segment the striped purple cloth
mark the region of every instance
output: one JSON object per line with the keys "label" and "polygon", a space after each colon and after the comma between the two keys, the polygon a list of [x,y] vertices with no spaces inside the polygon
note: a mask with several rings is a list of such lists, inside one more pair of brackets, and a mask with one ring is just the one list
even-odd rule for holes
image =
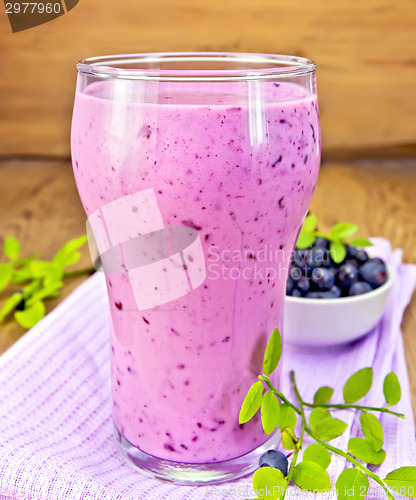
{"label": "striped purple cloth", "polygon": [[[111,418],[109,348],[109,323],[107,297],[103,275],[98,273],[83,284],[69,297],[4,354],[0,358],[0,498],[22,500],[135,500],[139,499],[172,500],[254,498],[250,477],[217,486],[197,487],[181,487],[145,477],[128,466],[115,448]],[[401,250],[392,251],[388,241],[377,239],[374,251],[385,258],[397,275],[384,317],[377,327],[363,339],[336,352],[304,353],[289,350],[285,356],[283,379],[284,391],[290,393],[288,370],[295,370],[300,390],[305,400],[311,400],[316,389],[322,384],[338,387],[333,399],[341,400],[340,391],[347,377],[362,367],[373,366],[375,373],[374,388],[366,398],[365,403],[379,405],[383,402],[382,381],[385,375],[393,369],[399,375],[403,396],[396,410],[407,414],[406,421],[383,414],[387,460],[383,465],[374,469],[382,477],[393,468],[416,463],[415,433],[400,325],[403,313],[416,285],[416,266],[401,264]],[[338,411],[339,417],[352,424],[351,430],[333,442],[345,450],[349,437],[360,435],[358,412]],[[333,479],[347,466],[343,459],[334,456],[328,470]],[[292,488],[287,498],[308,498],[308,493]],[[379,490],[372,489],[367,497],[373,500],[385,498]],[[336,492],[323,495],[310,494],[309,498],[336,498]]]}

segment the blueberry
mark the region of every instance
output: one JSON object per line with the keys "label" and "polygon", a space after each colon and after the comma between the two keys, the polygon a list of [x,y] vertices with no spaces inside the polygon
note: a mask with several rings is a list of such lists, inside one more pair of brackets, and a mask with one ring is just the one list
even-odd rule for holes
{"label": "blueberry", "polygon": [[310,281],[306,276],[302,276],[297,283],[297,288],[304,294],[306,294],[310,289]]}
{"label": "blueberry", "polygon": [[303,269],[305,257],[306,255],[306,250],[302,249],[296,249],[294,252],[293,258],[293,262],[297,268]]}
{"label": "blueberry", "polygon": [[326,249],[318,247],[314,247],[309,251],[310,253],[310,263],[313,268],[320,267],[331,267],[331,260],[329,255],[329,251]]}
{"label": "blueberry", "polygon": [[295,265],[292,264],[290,270],[290,276],[292,280],[296,283],[302,276],[303,274],[301,269]]}
{"label": "blueberry", "polygon": [[358,280],[359,275],[359,271],[356,267],[349,264],[343,264],[338,270],[336,276],[336,280],[338,285],[344,288],[348,288],[354,283]]}
{"label": "blueberry", "polygon": [[333,286],[330,290],[324,291],[314,291],[310,292],[305,296],[308,298],[329,299],[333,299],[337,298],[341,296],[341,290],[338,286]]}
{"label": "blueberry", "polygon": [[355,246],[348,244],[344,246],[347,252],[347,258],[355,258],[356,256],[356,252],[357,250]]}
{"label": "blueberry", "polygon": [[273,468],[280,470],[285,478],[288,473],[288,460],[284,453],[274,450],[269,450],[263,454],[260,458],[259,463],[259,467],[263,467],[265,466]]}
{"label": "blueberry", "polygon": [[360,248],[357,248],[351,245],[347,245],[347,257],[355,260],[360,264],[362,264],[368,260],[368,255],[366,251]]}
{"label": "blueberry", "polygon": [[361,264],[366,263],[364,262],[368,261],[369,257],[366,251],[362,249],[357,249],[355,255],[355,259]]}
{"label": "blueberry", "polygon": [[338,287],[335,286],[331,288],[331,290],[320,292],[320,297],[318,298],[333,299],[337,298],[341,296],[341,289]]}
{"label": "blueberry", "polygon": [[363,280],[368,282],[374,289],[382,285],[387,279],[387,270],[385,264],[381,259],[377,258],[373,258],[364,263],[360,268],[360,273]]}
{"label": "blueberry", "polygon": [[360,264],[356,258],[350,258],[345,260],[344,264],[346,264],[350,265],[354,267],[358,270],[360,266]]}
{"label": "blueberry", "polygon": [[301,297],[303,296],[301,291],[299,289],[295,288],[294,288],[291,295],[294,297]]}
{"label": "blueberry", "polygon": [[323,295],[321,295],[325,292],[316,291],[312,291],[312,292],[307,293],[305,297],[308,298],[323,298]]}
{"label": "blueberry", "polygon": [[329,241],[327,239],[317,236],[319,237],[316,237],[313,247],[319,248],[328,249],[329,245]]}
{"label": "blueberry", "polygon": [[339,298],[341,295],[341,288],[335,285],[333,286],[332,286],[328,293],[329,294],[331,294],[331,297],[328,296],[328,298]]}
{"label": "blueberry", "polygon": [[315,284],[317,289],[321,291],[325,291],[331,289],[335,282],[335,272],[331,269],[321,268],[317,268],[312,272],[312,276],[311,281]]}
{"label": "blueberry", "polygon": [[304,250],[296,249],[294,255],[294,264],[299,268],[300,268],[304,275],[305,274],[309,274],[313,268],[312,254],[311,253],[310,249],[306,250]]}
{"label": "blueberry", "polygon": [[286,289],[286,293],[287,295],[291,295],[292,292],[294,287],[294,282],[290,275],[289,276],[287,282]]}
{"label": "blueberry", "polygon": [[370,284],[366,282],[360,281],[357,282],[352,284],[347,295],[352,296],[363,294],[368,292],[372,290],[372,288]]}

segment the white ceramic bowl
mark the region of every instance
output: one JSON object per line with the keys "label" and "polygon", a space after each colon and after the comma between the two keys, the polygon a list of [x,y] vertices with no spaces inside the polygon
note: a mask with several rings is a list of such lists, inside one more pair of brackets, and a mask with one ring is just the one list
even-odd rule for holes
{"label": "white ceramic bowl", "polygon": [[380,320],[383,314],[387,298],[394,279],[393,271],[387,266],[388,280],[381,287],[366,293],[350,297],[342,297],[334,299],[321,299],[286,296],[284,310],[284,323],[283,334],[285,343],[304,348],[316,348],[336,346],[353,341],[370,332]]}

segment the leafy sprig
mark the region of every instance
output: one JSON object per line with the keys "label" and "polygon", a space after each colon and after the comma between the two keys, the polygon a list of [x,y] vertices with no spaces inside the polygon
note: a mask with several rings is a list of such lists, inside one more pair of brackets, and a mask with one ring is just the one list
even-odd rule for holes
{"label": "leafy sprig", "polygon": [[[370,391],[373,380],[373,368],[364,368],[350,376],[343,388],[344,403],[331,404],[334,389],[325,385],[317,390],[312,403],[305,402],[300,394],[293,370],[290,374],[291,382],[297,403],[292,403],[287,397],[274,387],[269,377],[278,366],[282,352],[282,343],[279,329],[274,329],[266,348],[263,365],[264,372],[250,388],[242,404],[239,417],[239,424],[248,423],[260,409],[263,428],[266,434],[271,434],[276,428],[280,429],[282,446],[290,452],[288,458],[292,455],[290,466],[285,478],[280,470],[267,467],[262,467],[255,472],[253,478],[253,487],[258,498],[264,499],[284,500],[288,485],[292,480],[299,488],[314,492],[331,490],[331,479],[326,470],[331,461],[331,453],[338,455],[349,461],[352,467],[344,470],[336,481],[338,499],[365,499],[369,486],[369,478],[376,482],[385,492],[390,500],[395,500],[394,493],[409,497],[416,498],[416,467],[410,466],[402,467],[392,471],[383,480],[365,464],[379,465],[384,462],[387,453],[382,448],[384,441],[383,427],[377,417],[371,412],[386,413],[404,419],[404,415],[389,409],[400,401],[401,391],[397,375],[393,372],[389,373],[384,380],[383,390],[386,402],[385,407],[370,407],[355,404]],[[349,439],[347,452],[328,443],[343,434],[348,427],[346,423],[330,414],[333,409],[361,410],[360,421],[363,437],[354,437]],[[306,434],[315,441],[303,450],[304,440]],[[300,431],[297,437],[295,429],[300,417]],[[302,460],[298,462],[301,450],[303,453]]]}
{"label": "leafy sprig", "polygon": [[372,244],[367,238],[355,238],[350,241],[347,241],[358,231],[358,225],[347,222],[341,222],[334,225],[330,230],[329,234],[325,234],[317,231],[318,217],[314,214],[309,214],[305,219],[297,239],[296,248],[301,249],[306,249],[313,245],[317,237],[324,238],[330,242],[329,248],[333,262],[340,263],[345,259],[347,251],[346,246],[348,244],[359,248],[372,246]]}
{"label": "leafy sprig", "polygon": [[61,247],[50,261],[41,259],[39,253],[21,259],[21,244],[19,240],[10,236],[5,238],[3,246],[3,252],[6,262],[0,263],[0,292],[10,288],[11,293],[0,309],[0,322],[4,321],[9,315],[13,314],[16,321],[22,326],[27,329],[33,326],[45,316],[46,312],[44,301],[53,298],[58,297],[61,289],[64,285],[64,279],[95,272],[93,268],[84,269],[75,271],[67,271],[67,268],[72,266],[78,262],[81,256],[80,250],[87,241],[88,236],[84,235],[69,241]]}

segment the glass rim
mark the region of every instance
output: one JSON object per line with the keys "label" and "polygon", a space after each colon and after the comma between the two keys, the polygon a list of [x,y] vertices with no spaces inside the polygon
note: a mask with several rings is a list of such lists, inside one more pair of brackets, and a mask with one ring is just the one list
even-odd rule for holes
{"label": "glass rim", "polygon": [[[224,52],[155,52],[153,53],[121,54],[87,58],[80,61],[76,64],[78,73],[109,79],[125,79],[155,81],[233,81],[256,80],[270,80],[302,76],[315,72],[317,63],[309,59],[303,57],[275,54]],[[157,69],[144,66],[162,62],[182,62],[228,62],[241,63],[242,67],[238,69]],[[125,64],[141,64],[145,67],[129,68],[121,67]]]}

